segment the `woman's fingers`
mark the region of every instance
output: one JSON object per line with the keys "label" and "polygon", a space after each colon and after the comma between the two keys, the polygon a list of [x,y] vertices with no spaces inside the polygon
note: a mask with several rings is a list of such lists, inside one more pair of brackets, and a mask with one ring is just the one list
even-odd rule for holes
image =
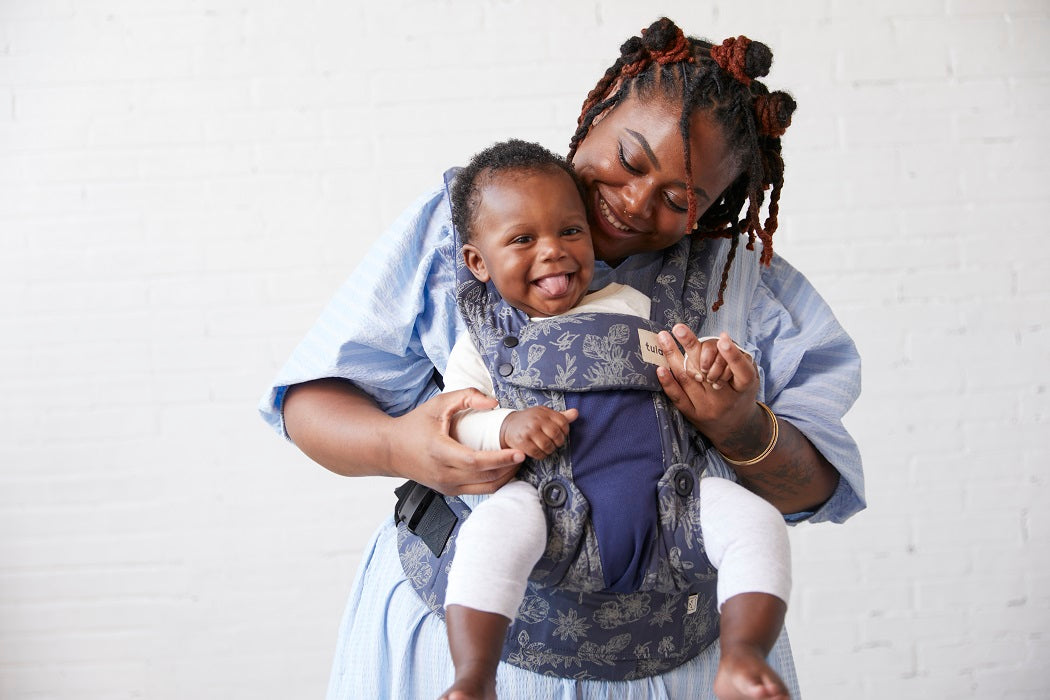
{"label": "woman's fingers", "polygon": [[724,332],[719,337],[717,344],[720,356],[727,363],[727,376],[725,380],[735,391],[743,391],[752,385],[758,378],[757,368],[751,356],[744,352],[733,342],[728,334]]}
{"label": "woman's fingers", "polygon": [[692,400],[672,373],[668,368],[660,367],[657,370],[657,376],[665,393],[675,407],[688,417],[695,411]]}
{"label": "woman's fingers", "polygon": [[487,396],[476,389],[469,388],[440,394],[427,401],[425,405],[433,405],[442,419],[451,422],[452,416],[461,411],[470,409],[477,410],[487,410],[498,406],[498,401],[493,397]]}
{"label": "woman's fingers", "polygon": [[435,484],[429,484],[445,495],[486,494],[493,492],[513,478],[525,457],[524,451],[511,449],[487,451],[471,450],[447,436],[434,442],[434,449],[431,454],[438,476]]}
{"label": "woman's fingers", "polygon": [[489,450],[475,450],[463,445],[447,435],[438,436],[433,442],[434,448],[431,454],[440,469],[455,473],[454,480],[461,484],[478,483],[489,483],[500,476],[497,474],[507,469],[515,470],[524,459],[524,453],[520,450],[511,449]]}
{"label": "woman's fingers", "polygon": [[424,415],[412,416],[414,426],[404,434],[414,436],[405,459],[412,459],[430,478],[416,479],[447,495],[492,493],[513,477],[525,456],[521,450],[506,449],[485,451],[471,449],[454,440],[449,434],[452,417],[460,411],[469,409],[486,410],[497,406],[497,401],[474,389],[466,389],[437,395],[410,413],[421,411]]}
{"label": "woman's fingers", "polygon": [[697,373],[688,373],[699,382],[704,382],[713,389],[719,390],[728,385],[739,392],[744,389],[757,379],[757,371],[749,355],[740,349],[724,331],[718,338],[697,339],[693,331],[683,324],[677,324],[672,330],[677,340],[685,350],[688,357],[698,357]]}
{"label": "woman's fingers", "polygon": [[696,378],[698,367],[699,347],[694,345],[693,350],[685,346],[685,354],[680,350],[678,345],[667,331],[661,331],[658,335],[658,340],[665,359],[674,379],[683,385],[690,380],[697,381],[703,381]]}

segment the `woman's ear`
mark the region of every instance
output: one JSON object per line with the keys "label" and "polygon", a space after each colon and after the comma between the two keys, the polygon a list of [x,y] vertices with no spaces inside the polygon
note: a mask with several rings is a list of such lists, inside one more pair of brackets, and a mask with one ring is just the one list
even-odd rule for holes
{"label": "woman's ear", "polygon": [[462,252],[466,266],[477,280],[484,283],[488,282],[490,278],[484,261],[480,252],[474,245],[468,243],[462,245]]}

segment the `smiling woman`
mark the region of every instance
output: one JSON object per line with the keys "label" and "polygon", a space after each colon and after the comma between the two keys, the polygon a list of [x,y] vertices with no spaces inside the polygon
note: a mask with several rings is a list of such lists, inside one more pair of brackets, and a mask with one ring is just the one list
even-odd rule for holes
{"label": "smiling woman", "polygon": [[639,97],[629,97],[605,118],[598,121],[576,151],[572,160],[577,172],[586,183],[591,207],[597,211],[593,236],[597,257],[615,266],[630,254],[662,250],[690,232],[697,219],[689,217],[690,199],[695,200],[696,215],[701,216],[715,200],[711,193],[722,194],[740,174],[739,159],[729,146],[722,128],[703,112],[694,112],[689,119],[690,167],[692,174],[692,195],[688,195],[690,178],[685,164],[683,141],[677,124],[681,106],[668,100],[646,101]]}
{"label": "smiling woman", "polygon": [[[857,448],[840,421],[859,391],[859,359],[852,342],[805,278],[771,251],[783,174],[780,141],[795,105],[785,93],[771,93],[756,79],[769,71],[770,50],[741,36],[718,45],[687,37],[665,18],[623,44],[620,55],[586,100],[568,154],[584,185],[587,222],[549,222],[567,240],[589,225],[597,257],[592,290],[616,282],[649,299],[669,369],[658,369],[659,387],[703,439],[706,474],[738,481],[794,521],[842,521],[864,507],[862,472]],[[491,408],[492,400],[469,388],[437,395],[454,339],[465,328],[455,306],[456,241],[444,182],[415,204],[362,263],[294,354],[263,401],[263,416],[314,460],[340,475],[397,475],[446,495],[401,503],[399,521],[383,523],[365,555],[342,626],[329,697],[435,697],[453,681],[439,600],[415,592],[432,548],[440,552],[446,539],[421,532],[418,521],[437,522],[450,511],[465,517],[484,497],[512,480],[526,453],[510,448],[480,451],[463,446],[448,435],[453,417],[467,408]],[[715,598],[684,589],[657,605],[649,594],[630,588],[574,594],[570,605],[556,586],[539,586],[525,614],[530,619],[577,625],[544,641],[524,632],[508,640],[496,683],[507,697],[710,697],[721,645],[706,644]],[[722,333],[737,341],[719,347],[737,377],[723,386],[681,371],[684,352],[702,358],[698,336]],[[789,645],[783,634],[772,648],[768,664],[797,696]],[[649,620],[599,644],[582,633]],[[620,490],[597,488],[588,498],[618,502],[634,482],[614,480]],[[562,282],[543,282],[546,273],[528,272],[521,278],[550,297]],[[509,247],[533,245],[533,236],[510,231]],[[736,256],[740,239],[751,249],[761,239],[761,252]],[[552,502],[566,503],[560,486],[547,494]],[[660,633],[671,622],[681,628],[679,637]],[[703,467],[691,463],[684,471],[696,479]],[[759,220],[768,187],[768,217]],[[556,274],[576,275],[568,266]]]}

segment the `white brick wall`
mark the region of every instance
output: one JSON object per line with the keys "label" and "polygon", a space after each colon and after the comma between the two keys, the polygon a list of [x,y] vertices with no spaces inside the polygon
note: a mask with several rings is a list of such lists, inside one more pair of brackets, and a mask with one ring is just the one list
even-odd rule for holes
{"label": "white brick wall", "polygon": [[865,393],[848,420],[866,455],[870,508],[844,526],[799,527],[793,533],[797,583],[788,621],[807,698],[1043,698],[1050,694],[1050,556],[1048,398],[1050,267],[1045,191],[1050,154],[1043,131],[1050,118],[1050,8],[1041,0],[945,0],[665,3],[655,11],[625,0],[454,3],[405,0],[372,3],[223,0],[6,0],[0,6],[0,385],[0,698],[309,698],[322,694],[339,616],[361,549],[390,506],[390,481],[333,477],[267,431],[253,402],[335,288],[386,224],[444,169],[495,139],[519,135],[564,151],[581,100],[628,35],[665,11],[693,33],[715,38],[744,33],[772,44],[777,58],[770,84],[792,90],[801,105],[786,140],[787,178],[778,248],[817,284],[858,342],[865,360]]}

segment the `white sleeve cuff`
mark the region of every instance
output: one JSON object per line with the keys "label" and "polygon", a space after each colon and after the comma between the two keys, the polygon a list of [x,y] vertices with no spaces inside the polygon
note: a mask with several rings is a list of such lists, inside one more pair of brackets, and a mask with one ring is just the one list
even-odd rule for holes
{"label": "white sleeve cuff", "polygon": [[479,450],[497,450],[501,449],[500,433],[502,424],[508,415],[512,414],[514,409],[496,408],[491,410],[481,411],[467,410],[456,416],[452,424],[451,436],[463,445]]}

